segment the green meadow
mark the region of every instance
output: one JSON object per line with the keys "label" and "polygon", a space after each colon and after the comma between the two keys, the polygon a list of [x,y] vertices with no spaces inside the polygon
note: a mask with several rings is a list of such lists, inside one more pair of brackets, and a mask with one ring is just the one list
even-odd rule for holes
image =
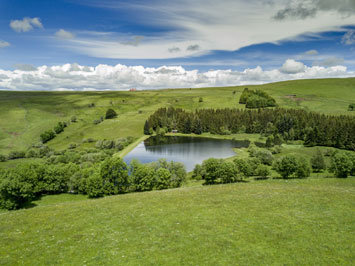
{"label": "green meadow", "polygon": [[[81,144],[83,139],[92,138],[96,140],[101,139],[113,139],[130,136],[137,138],[143,136],[143,125],[148,116],[160,107],[177,107],[192,110],[203,108],[244,108],[244,104],[239,106],[238,101],[242,91],[245,87],[263,89],[276,99],[278,104],[282,107],[291,108],[298,108],[330,114],[342,115],[343,114],[354,115],[355,112],[347,111],[348,106],[355,100],[355,77],[346,79],[329,79],[290,81],[254,86],[223,87],[218,88],[184,89],[175,89],[127,92],[0,92],[0,154],[16,150],[25,150],[31,145],[40,141],[39,136],[44,130],[52,129],[60,121],[70,121],[72,116],[76,116],[78,121],[69,125],[64,132],[48,143],[50,147],[57,149],[66,149],[72,143]],[[93,121],[103,116],[108,108],[112,108],[119,114],[116,119],[106,120],[96,126]],[[95,103],[95,107],[88,107],[90,103]],[[203,97],[203,102],[199,102],[199,97]],[[87,143],[81,146],[86,147]]]}
{"label": "green meadow", "polygon": [[[12,211],[0,210],[0,265],[355,265],[355,177],[335,178],[329,172],[313,173],[306,179],[281,179],[273,170],[268,180],[247,179],[243,182],[220,185],[202,186],[202,182],[189,179],[181,188],[157,191],[131,193],[91,200],[85,195],[64,194],[41,196],[23,209]],[[160,107],[175,107],[191,110],[206,108],[246,108],[237,102],[245,87],[262,89],[275,98],[281,108],[298,108],[333,115],[355,115],[346,108],[355,101],[355,78],[290,81],[262,85],[192,89],[173,89],[127,92],[16,92],[0,91],[0,154],[6,155],[12,151],[25,151],[32,145],[40,142],[40,134],[63,121],[68,122],[68,128],[46,144],[55,150],[63,150],[75,143],[80,151],[94,146],[96,142],[88,143],[82,140],[113,140],[131,135],[135,141],[117,154],[122,157],[148,136],[143,135],[143,126],[146,119]],[[301,156],[309,160],[319,149],[323,154],[336,148],[320,147],[304,147],[302,141],[291,141],[282,145],[282,153],[274,155],[275,159],[291,154]],[[265,142],[266,138],[257,134],[234,134],[225,136],[203,133],[202,137],[225,138]],[[19,164],[38,161],[42,159],[27,158],[0,162],[0,168],[14,168]],[[103,121],[97,125],[92,122],[103,116],[108,108],[113,108],[118,114],[117,118]],[[236,155],[226,160],[249,157],[248,148],[236,149]],[[70,122],[73,115],[77,118],[77,122]],[[329,157],[324,158],[329,163]]]}
{"label": "green meadow", "polygon": [[355,178],[342,179],[328,178],[310,178],[303,180],[270,180],[226,185],[206,186],[194,186],[168,190],[128,194],[87,201],[84,196],[63,195],[59,196],[45,196],[34,208],[8,212],[0,214],[0,264],[5,265],[261,265],[353,265],[355,258],[354,252],[355,226],[354,212],[355,206]]}

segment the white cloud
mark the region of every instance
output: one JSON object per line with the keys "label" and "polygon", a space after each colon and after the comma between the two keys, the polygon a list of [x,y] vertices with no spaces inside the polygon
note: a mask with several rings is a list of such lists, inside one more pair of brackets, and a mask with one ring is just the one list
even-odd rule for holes
{"label": "white cloud", "polygon": [[21,20],[13,20],[10,22],[10,26],[14,31],[19,32],[26,32],[30,31],[35,27],[39,28],[43,28],[43,26],[40,20],[41,19],[37,17],[33,18],[26,17]]}
{"label": "white cloud", "polygon": [[10,46],[10,43],[2,40],[0,40],[0,48],[2,48]]}
{"label": "white cloud", "polygon": [[76,36],[74,34],[70,32],[63,29],[58,30],[55,34],[56,37],[63,39],[72,39]]}
{"label": "white cloud", "polygon": [[[334,66],[330,67],[316,66],[309,67],[305,66],[301,63],[303,66],[303,71],[283,72],[278,69],[268,70],[263,70],[260,66],[250,69],[246,69],[242,71],[224,70],[214,70],[203,72],[196,70],[186,70],[180,66],[164,66],[156,68],[152,68],[140,66],[127,66],[119,64],[114,66],[101,64],[94,67],[83,66],[76,64],[69,64],[54,66],[40,66],[33,71],[13,70],[15,71],[0,70],[0,88],[8,90],[56,90],[54,91],[73,90],[87,91],[94,90],[125,90],[131,88],[150,89],[192,87],[223,86],[254,84],[259,84],[279,81],[299,79],[339,77],[350,77],[355,75],[355,72],[348,71],[345,66]],[[298,65],[301,62],[297,62],[288,60],[288,66]]]}
{"label": "white cloud", "polygon": [[286,61],[280,69],[281,72],[289,74],[294,74],[302,72],[304,72],[305,68],[305,65],[301,62],[296,61],[292,59],[287,59]]}
{"label": "white cloud", "polygon": [[[281,40],[294,38],[306,33],[310,36],[317,38],[316,33],[333,30],[338,30],[345,25],[354,25],[354,15],[343,16],[343,13],[333,12],[337,2],[329,7],[322,6],[313,17],[309,17],[306,24],[303,20],[288,20],[278,21],[271,18],[290,1],[284,0],[272,0],[273,4],[266,4],[271,1],[222,0],[218,1],[210,0],[177,0],[168,2],[161,0],[152,1],[147,4],[138,4],[134,1],[123,4],[112,0],[100,1],[91,0],[90,3],[109,9],[128,9],[128,12],[141,12],[146,15],[139,17],[135,17],[135,23],[142,26],[160,29],[163,24],[165,28],[172,30],[144,36],[137,46],[123,44],[132,42],[133,35],[125,33],[117,33],[110,36],[79,36],[68,44],[64,44],[67,48],[86,55],[102,58],[131,59],[162,59],[193,56],[207,53],[213,50],[224,50],[231,51],[254,44],[269,42],[276,43]],[[178,53],[170,53],[169,48],[178,47],[182,50]],[[200,49],[186,49],[192,44],[198,44]]]}

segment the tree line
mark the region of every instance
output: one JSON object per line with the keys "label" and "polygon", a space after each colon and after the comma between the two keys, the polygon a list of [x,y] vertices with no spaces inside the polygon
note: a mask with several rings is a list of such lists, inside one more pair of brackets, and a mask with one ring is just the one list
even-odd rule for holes
{"label": "tree line", "polygon": [[269,145],[279,144],[283,141],[296,140],[303,140],[305,146],[323,146],[334,147],[342,149],[355,150],[355,117],[346,115],[335,116],[323,114],[296,109],[288,109],[280,108],[251,110],[227,108],[223,109],[202,109],[192,112],[177,108],[160,108],[146,120],[144,127],[144,134],[152,134],[153,131],[159,131],[162,127],[167,131],[175,130],[187,134],[191,133],[200,134],[204,132],[216,134],[258,133],[269,137],[267,141]]}
{"label": "tree line", "polygon": [[94,164],[87,164],[63,163],[51,164],[40,162],[20,165],[16,168],[4,169],[0,169],[0,208],[9,209],[17,209],[22,207],[29,203],[34,199],[47,194],[71,193],[86,194],[92,198],[101,197],[107,195],[113,195],[138,191],[158,190],[171,188],[180,187],[186,178],[186,171],[184,165],[180,163],[161,160],[147,164],[142,164],[138,161],[133,161],[129,166],[119,157],[112,156],[107,158],[100,163]]}
{"label": "tree line", "polygon": [[229,162],[222,159],[211,158],[204,161],[201,165],[197,164],[193,171],[192,178],[198,180],[204,180],[204,185],[222,184],[229,183],[241,182],[250,177],[254,177],[257,179],[267,179],[271,174],[270,167],[278,173],[280,177],[284,179],[297,178],[305,178],[309,177],[312,171],[316,173],[322,172],[328,169],[329,172],[334,174],[337,178],[346,178],[349,176],[355,176],[355,154],[348,152],[335,152],[330,155],[330,165],[327,166],[322,153],[318,149],[314,156],[308,161],[304,157],[293,155],[286,155],[275,161],[270,151],[266,150],[257,151],[253,156],[253,151],[251,148],[249,151],[251,158],[242,159],[237,157],[233,162]]}

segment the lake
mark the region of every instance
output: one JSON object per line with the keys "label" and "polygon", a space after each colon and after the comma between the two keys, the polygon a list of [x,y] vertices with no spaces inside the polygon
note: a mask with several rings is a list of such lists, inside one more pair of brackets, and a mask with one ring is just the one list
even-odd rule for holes
{"label": "lake", "polygon": [[248,140],[241,141],[222,139],[217,139],[198,137],[176,136],[167,136],[161,137],[153,136],[142,142],[124,157],[124,160],[128,165],[132,159],[137,159],[143,163],[147,163],[155,161],[164,157],[168,161],[174,161],[183,163],[185,166],[187,171],[193,171],[195,164],[201,164],[204,160],[212,157],[215,158],[226,158],[236,155],[232,148],[239,148],[248,147],[250,143]]}

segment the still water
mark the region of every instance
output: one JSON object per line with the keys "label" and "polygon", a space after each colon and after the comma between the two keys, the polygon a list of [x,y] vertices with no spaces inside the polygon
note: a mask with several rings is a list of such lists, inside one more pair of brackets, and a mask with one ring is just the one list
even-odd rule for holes
{"label": "still water", "polygon": [[183,163],[185,166],[187,171],[192,171],[196,164],[201,164],[204,160],[212,157],[217,158],[225,158],[233,156],[237,153],[233,152],[233,148],[249,147],[249,140],[242,141],[196,137],[174,136],[169,136],[159,137],[153,136],[142,142],[129,153],[125,156],[124,160],[128,165],[132,159],[138,159],[140,162],[145,163],[156,161],[161,158],[164,158],[168,161],[174,161]]}

